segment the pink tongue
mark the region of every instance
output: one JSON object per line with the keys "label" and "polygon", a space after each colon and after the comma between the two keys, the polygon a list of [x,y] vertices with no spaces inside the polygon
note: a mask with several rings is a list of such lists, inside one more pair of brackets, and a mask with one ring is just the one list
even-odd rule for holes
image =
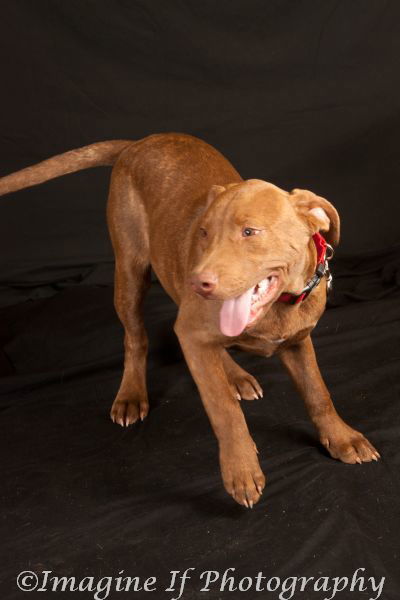
{"label": "pink tongue", "polygon": [[248,322],[250,316],[251,304],[251,298],[254,288],[254,287],[246,291],[240,296],[236,298],[230,299],[224,301],[220,312],[220,328],[222,333],[227,336],[237,336],[241,334]]}

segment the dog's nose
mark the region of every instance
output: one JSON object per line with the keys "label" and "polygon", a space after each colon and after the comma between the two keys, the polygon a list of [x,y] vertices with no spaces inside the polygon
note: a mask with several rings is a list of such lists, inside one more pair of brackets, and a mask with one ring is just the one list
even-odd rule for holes
{"label": "dog's nose", "polygon": [[214,273],[208,271],[204,271],[193,275],[191,279],[191,284],[195,292],[205,297],[210,296],[214,290],[215,290],[218,278]]}

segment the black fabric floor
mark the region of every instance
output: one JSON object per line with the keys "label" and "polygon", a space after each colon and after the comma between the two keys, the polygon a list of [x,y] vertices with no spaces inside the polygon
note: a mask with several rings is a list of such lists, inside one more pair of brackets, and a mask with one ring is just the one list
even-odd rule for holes
{"label": "black fabric floor", "polygon": [[[320,446],[300,400],[278,361],[238,353],[238,359],[264,385],[264,400],[242,404],[268,480],[262,500],[251,512],[235,504],[224,491],[220,479],[216,445],[194,384],[183,361],[172,327],[176,309],[157,283],[153,283],[144,308],[151,346],[148,378],[152,411],[144,423],[125,430],[111,423],[108,413],[122,373],[122,330],[113,309],[111,286],[69,285],[48,297],[23,302],[0,309],[3,342],[1,391],[2,521],[2,598],[26,598],[16,586],[16,575],[24,570],[80,577],[117,576],[122,569],[125,575],[156,576],[160,584],[157,591],[132,597],[172,598],[178,595],[166,592],[171,570],[195,569],[182,598],[237,598],[238,594],[211,589],[201,593],[197,575],[203,571],[235,568],[238,576],[255,576],[259,570],[269,577],[311,576],[350,576],[358,568],[364,568],[364,576],[386,577],[383,598],[393,600],[399,597],[400,460],[399,337],[399,252],[395,248],[392,253],[336,262],[336,288],[330,304],[313,335],[320,365],[341,416],[370,437],[383,456],[379,463],[350,466],[332,460]],[[375,597],[370,588],[363,592],[342,592],[339,599]],[[240,593],[240,598],[279,598],[278,594],[251,591]],[[326,598],[325,592],[297,593],[295,599]],[[109,598],[131,597],[113,590]],[[68,598],[68,593],[57,592],[49,597]],[[78,597],[94,597],[89,591]]]}
{"label": "black fabric floor", "polygon": [[[350,466],[332,460],[319,444],[301,401],[278,360],[241,355],[237,359],[263,383],[264,400],[242,405],[268,480],[262,500],[252,511],[241,508],[225,493],[220,479],[217,445],[172,329],[176,308],[154,281],[145,308],[150,347],[148,378],[152,411],[144,423],[125,430],[110,422],[109,411],[122,375],[123,333],[113,308],[113,258],[105,220],[106,191],[110,180],[109,168],[80,172],[0,199],[0,408],[1,414],[0,600],[26,600],[27,594],[17,588],[17,575],[24,570],[78,579],[126,576],[158,577],[154,592],[118,592],[114,584],[106,598],[174,600],[180,591],[166,592],[171,572],[193,568],[181,600],[400,600],[400,400],[399,395],[400,249],[399,244],[400,2],[376,0],[272,0],[186,1],[100,0],[86,2],[3,0],[1,4],[1,49],[0,172],[2,176],[65,151],[101,140],[137,140],[154,133],[179,131],[200,137],[223,153],[244,178],[260,178],[286,189],[309,189],[331,201],[341,216],[342,234],[334,264],[334,295],[313,336],[320,365],[341,416],[367,435],[383,456],[379,463]],[[365,584],[340,591],[283,591],[220,591],[217,583],[201,593],[200,573],[209,569],[223,575],[226,569],[244,579],[260,572],[267,578],[353,577],[357,569]],[[28,598],[106,600],[105,593],[48,591],[32,593]],[[370,578],[386,578],[381,595],[372,591]]]}

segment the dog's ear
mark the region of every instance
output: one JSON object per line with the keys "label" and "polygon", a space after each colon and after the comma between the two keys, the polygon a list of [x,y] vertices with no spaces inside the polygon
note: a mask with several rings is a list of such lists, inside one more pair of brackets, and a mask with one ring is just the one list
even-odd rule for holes
{"label": "dog's ear", "polygon": [[206,210],[216,198],[221,194],[232,187],[233,187],[239,184],[237,183],[230,183],[223,186],[221,185],[212,185],[208,193],[205,206]]}
{"label": "dog's ear", "polygon": [[297,211],[302,215],[306,217],[308,223],[313,234],[319,231],[324,231],[327,242],[335,246],[339,243],[340,233],[340,219],[338,213],[332,204],[325,199],[307,190],[295,189],[290,192],[290,198],[293,202]]}
{"label": "dog's ear", "polygon": [[207,209],[211,204],[217,197],[227,189],[223,186],[219,185],[212,185],[208,193],[206,201],[205,208]]}

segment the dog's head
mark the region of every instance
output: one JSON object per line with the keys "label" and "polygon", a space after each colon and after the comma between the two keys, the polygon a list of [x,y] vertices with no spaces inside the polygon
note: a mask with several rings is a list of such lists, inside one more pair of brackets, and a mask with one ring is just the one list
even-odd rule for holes
{"label": "dog's head", "polygon": [[224,186],[212,186],[209,192],[204,213],[200,219],[196,242],[198,260],[191,274],[191,284],[195,292],[208,299],[223,300],[220,316],[221,331],[227,335],[237,336],[249,325],[259,319],[279,296],[283,290],[300,291],[304,284],[304,275],[311,236],[320,230],[331,245],[338,245],[340,224],[338,213],[328,201],[306,190],[294,190],[288,193],[269,183],[259,180],[250,180]]}

